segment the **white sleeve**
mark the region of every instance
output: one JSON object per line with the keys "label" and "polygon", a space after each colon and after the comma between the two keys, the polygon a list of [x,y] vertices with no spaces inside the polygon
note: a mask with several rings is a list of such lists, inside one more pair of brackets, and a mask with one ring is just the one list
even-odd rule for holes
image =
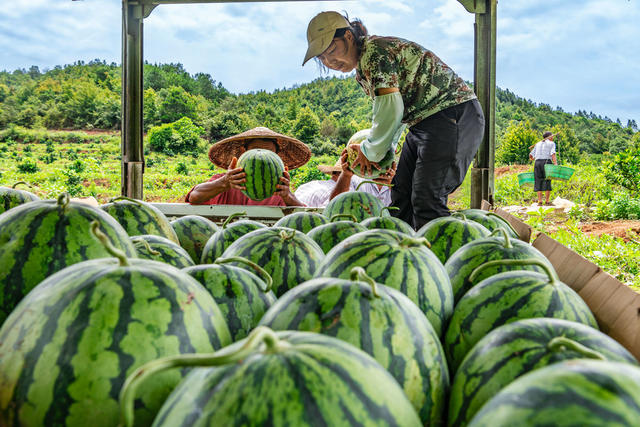
{"label": "white sleeve", "polygon": [[361,143],[361,150],[367,159],[373,162],[380,161],[390,149],[395,148],[404,128],[402,123],[402,119],[404,112],[404,105],[400,92],[393,92],[388,94],[376,96],[373,103],[373,114],[371,132],[368,138]]}

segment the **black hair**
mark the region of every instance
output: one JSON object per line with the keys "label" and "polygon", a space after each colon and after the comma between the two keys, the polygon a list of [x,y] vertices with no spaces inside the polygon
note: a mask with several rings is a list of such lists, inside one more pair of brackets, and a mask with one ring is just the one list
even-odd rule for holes
{"label": "black hair", "polygon": [[[343,17],[349,22],[349,27],[340,28],[335,31],[333,38],[344,39],[346,32],[350,32],[354,37],[358,58],[360,57],[368,31],[362,22],[359,18],[355,18],[350,22],[348,15],[345,11]],[[321,72],[328,73],[328,69],[317,56],[314,59],[320,68]]]}

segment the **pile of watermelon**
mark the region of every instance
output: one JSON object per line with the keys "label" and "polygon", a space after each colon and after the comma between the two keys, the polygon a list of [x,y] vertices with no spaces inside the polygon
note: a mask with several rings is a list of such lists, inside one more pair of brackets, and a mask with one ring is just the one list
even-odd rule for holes
{"label": "pile of watermelon", "polygon": [[410,226],[390,217],[381,204],[355,191],[336,197],[322,214],[299,212],[270,226],[243,218],[240,211],[219,227],[204,217],[192,216],[170,220],[146,202],[120,198],[98,208],[75,203],[64,193],[56,200],[39,200],[12,189],[4,189],[6,211],[0,215],[0,425],[130,426],[219,425],[282,425],[513,426],[573,425],[637,425],[640,418],[640,368],[636,359],[622,346],[602,332],[588,306],[571,288],[561,282],[548,259],[529,244],[522,242],[504,219],[473,209],[430,223],[415,233]]}

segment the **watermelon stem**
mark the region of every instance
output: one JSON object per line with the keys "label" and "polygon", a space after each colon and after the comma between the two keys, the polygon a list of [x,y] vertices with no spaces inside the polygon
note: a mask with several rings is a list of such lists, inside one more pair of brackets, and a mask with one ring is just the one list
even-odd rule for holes
{"label": "watermelon stem", "polygon": [[289,344],[278,339],[276,333],[266,326],[258,326],[250,333],[242,347],[232,353],[226,352],[219,355],[220,351],[208,354],[184,354],[156,359],[142,365],[127,377],[120,392],[120,402],[121,418],[120,425],[130,427],[134,425],[134,403],[138,386],[151,376],[162,371],[178,367],[202,367],[221,366],[241,361],[256,351],[262,343],[266,346],[262,353],[270,354],[277,353],[287,348]]}
{"label": "watermelon stem", "polygon": [[500,219],[503,223],[501,223],[501,226],[506,226],[512,230],[517,236],[518,234],[511,224],[499,215],[493,212],[489,212],[488,211],[487,216],[494,216]]}
{"label": "watermelon stem", "polygon": [[451,215],[452,216],[456,218],[460,218],[464,221],[467,221],[467,219],[465,215],[463,213],[459,212],[456,212]]}
{"label": "watermelon stem", "polygon": [[161,255],[162,254],[158,251],[154,250],[146,240],[142,238],[138,238],[134,237],[135,238],[131,238],[131,240],[135,246],[143,245],[149,253],[155,256]]}
{"label": "watermelon stem", "polygon": [[377,291],[377,285],[375,281],[370,277],[362,267],[353,267],[350,272],[350,281],[360,281],[368,283],[371,287],[373,297],[379,298],[380,296]]}
{"label": "watermelon stem", "polygon": [[352,214],[344,213],[340,213],[342,214],[336,214],[331,216],[330,221],[330,222],[334,222],[336,219],[340,218],[345,217],[352,220],[353,222],[357,222],[357,218]]}
{"label": "watermelon stem", "polygon": [[474,282],[477,276],[484,270],[491,267],[497,266],[518,265],[522,266],[531,265],[537,266],[543,269],[547,275],[551,284],[556,285],[554,284],[560,283],[559,277],[555,271],[551,266],[539,259],[533,258],[526,259],[505,259],[489,261],[475,268],[469,277],[469,282]]}
{"label": "watermelon stem", "polygon": [[510,241],[510,238],[506,230],[501,226],[492,231],[488,237],[492,237],[497,235],[498,234],[502,233],[503,236],[505,240],[504,248],[512,248],[513,246]]}
{"label": "watermelon stem", "polygon": [[237,257],[233,257],[219,258],[215,260],[214,264],[223,264],[233,262],[238,262],[243,263],[249,266],[258,272],[263,278],[266,285],[265,289],[261,290],[264,292],[269,292],[272,288],[273,281],[269,273],[257,264],[243,257]]}
{"label": "watermelon stem", "polygon": [[234,219],[241,216],[245,216],[246,215],[246,211],[241,211],[243,212],[237,212],[232,214],[228,216],[224,222],[223,221],[222,228],[225,229],[229,222],[230,222]]}
{"label": "watermelon stem", "polygon": [[29,187],[30,188],[34,188],[30,184],[24,181],[19,181],[14,184],[13,184],[11,188],[15,189],[17,185],[23,184]]}
{"label": "watermelon stem", "polygon": [[369,183],[373,184],[386,186],[389,187],[393,187],[393,184],[388,184],[375,181],[371,180],[363,180],[365,181],[361,181],[356,187],[356,191],[358,191],[361,185],[365,183]]}
{"label": "watermelon stem", "polygon": [[63,192],[58,196],[57,203],[63,210],[66,208],[70,201],[70,197],[69,193],[65,192]]}
{"label": "watermelon stem", "polygon": [[381,209],[383,210],[388,210],[386,211],[395,210],[400,210],[400,208],[395,206],[386,206]]}
{"label": "watermelon stem", "polygon": [[90,225],[90,230],[94,237],[100,241],[108,252],[119,260],[120,266],[129,266],[130,264],[126,255],[123,251],[117,248],[113,245],[111,241],[105,233],[100,230],[100,226],[98,220],[93,220]]}
{"label": "watermelon stem", "polygon": [[578,353],[587,358],[601,360],[606,360],[605,356],[598,352],[589,348],[578,342],[563,336],[558,336],[551,339],[547,345],[547,349],[553,352],[557,352],[569,350],[574,351]]}
{"label": "watermelon stem", "polygon": [[404,237],[400,243],[400,245],[406,247],[424,245],[428,247],[429,248],[431,248],[431,245],[429,241],[424,237],[418,237],[406,236],[408,237]]}
{"label": "watermelon stem", "polygon": [[296,230],[290,229],[283,229],[280,231],[280,235],[283,240],[286,241],[290,240],[294,238],[296,233]]}

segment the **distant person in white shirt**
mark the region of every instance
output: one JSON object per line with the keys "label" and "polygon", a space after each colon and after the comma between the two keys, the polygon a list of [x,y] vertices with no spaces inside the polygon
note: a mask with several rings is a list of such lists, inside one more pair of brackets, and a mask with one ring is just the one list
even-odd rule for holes
{"label": "distant person in white shirt", "polygon": [[331,178],[328,180],[316,180],[308,182],[298,187],[294,194],[296,198],[308,206],[317,207],[325,207],[331,199],[342,192],[347,191],[354,190],[356,185],[351,182],[352,171],[347,170],[348,179],[344,180],[347,184],[343,191],[335,192],[336,184],[343,172],[340,158],[334,166],[324,165],[318,165],[318,169],[325,174],[329,174]]}
{"label": "distant person in white shirt", "polygon": [[538,196],[538,205],[542,205],[542,192],[545,191],[545,205],[553,205],[550,201],[551,182],[546,176],[544,166],[546,164],[552,164],[557,165],[556,150],[556,146],[553,140],[555,135],[548,131],[543,133],[543,139],[534,145],[529,155],[530,160],[535,160],[534,167],[534,191],[536,191]]}

